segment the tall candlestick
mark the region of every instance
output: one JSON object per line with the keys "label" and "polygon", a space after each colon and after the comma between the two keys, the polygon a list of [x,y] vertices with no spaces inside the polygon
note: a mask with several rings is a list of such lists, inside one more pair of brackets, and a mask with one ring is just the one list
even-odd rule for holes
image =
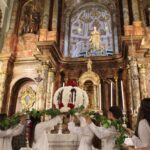
{"label": "tall candlestick", "polygon": [[111,84],[110,88],[111,92],[110,90],[111,94],[111,106],[113,106],[113,84],[111,80]]}
{"label": "tall candlestick", "polygon": [[51,85],[51,89],[50,102],[50,108],[54,107],[53,106],[53,94],[54,82],[52,82]]}
{"label": "tall candlestick", "polygon": [[76,100],[74,100],[75,96],[74,94],[76,93],[72,92],[72,102],[74,105],[74,101]]}
{"label": "tall candlestick", "polygon": [[125,105],[124,92],[123,85],[123,81],[121,79],[121,89],[122,101],[123,111],[126,111]]}
{"label": "tall candlestick", "polygon": [[99,104],[100,112],[102,110],[102,106],[101,93],[101,82],[99,85]]}

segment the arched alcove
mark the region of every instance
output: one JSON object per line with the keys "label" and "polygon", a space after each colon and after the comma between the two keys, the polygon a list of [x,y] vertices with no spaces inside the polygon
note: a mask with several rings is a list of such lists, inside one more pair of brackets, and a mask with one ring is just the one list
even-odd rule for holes
{"label": "arched alcove", "polygon": [[37,86],[33,80],[29,78],[23,78],[17,81],[16,82],[12,88],[11,93],[10,100],[9,109],[9,113],[8,111],[9,115],[11,115],[15,113],[15,112],[22,111],[23,109],[23,107],[21,105],[21,101],[20,103],[21,99],[20,100],[21,96],[21,93],[27,89],[29,87],[31,87],[35,92],[36,90],[36,88]]}
{"label": "arched alcove", "polygon": [[118,53],[118,45],[119,36],[118,38],[119,33],[118,32],[119,28],[118,24],[119,20],[119,18],[117,18],[117,13],[118,11],[114,3],[115,2],[102,1],[98,0],[100,1],[93,2],[89,2],[77,4],[73,7],[67,10],[66,9],[65,28],[65,33],[64,52],[65,56],[76,57],[88,56],[86,52],[88,52],[90,48],[89,40],[90,38],[90,34],[93,30],[94,26],[96,26],[98,32],[100,32],[100,41],[99,41],[101,45],[105,49],[105,53],[101,54],[103,53],[96,51],[93,56],[107,56],[112,55]]}
{"label": "arched alcove", "polygon": [[97,74],[94,72],[90,70],[89,70],[85,72],[80,76],[79,81],[79,86],[87,92],[89,99],[89,109],[96,110],[98,110],[99,106],[99,89],[100,79],[98,75],[99,74]]}

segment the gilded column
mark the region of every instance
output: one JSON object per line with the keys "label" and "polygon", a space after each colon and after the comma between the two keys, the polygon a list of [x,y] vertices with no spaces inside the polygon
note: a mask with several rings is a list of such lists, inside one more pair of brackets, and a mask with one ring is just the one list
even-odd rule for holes
{"label": "gilded column", "polygon": [[94,92],[94,102],[93,106],[96,111],[98,107],[97,104],[97,92],[96,85],[93,86]]}
{"label": "gilded column", "polygon": [[138,0],[132,0],[132,8],[134,21],[140,21],[140,17],[138,4]]}
{"label": "gilded column", "polygon": [[138,69],[137,62],[136,58],[132,57],[129,63],[130,64],[131,72],[131,78],[132,92],[133,103],[134,113],[137,113],[138,111],[138,109],[140,105],[140,93],[139,78]]}
{"label": "gilded column", "polygon": [[146,70],[145,65],[141,64],[138,65],[139,69],[140,81],[140,87],[141,99],[146,98],[148,95],[146,85]]}
{"label": "gilded column", "polygon": [[122,0],[123,8],[123,13],[124,21],[124,25],[129,25],[129,14],[128,5],[128,1],[126,0]]}
{"label": "gilded column", "polygon": [[6,72],[1,72],[0,75],[0,114],[2,110],[2,104],[4,96],[5,89],[5,85],[7,74]]}
{"label": "gilded column", "polygon": [[18,0],[14,0],[12,11],[12,13],[10,21],[9,32],[13,33],[12,32],[14,31],[16,19],[17,15],[18,3],[19,3]]}
{"label": "gilded column", "polygon": [[150,5],[147,9],[149,10],[147,10],[148,12],[148,16],[149,24],[150,26]]}
{"label": "gilded column", "polygon": [[57,26],[58,12],[58,0],[54,0],[54,4],[53,13],[52,26],[52,31],[57,31]]}
{"label": "gilded column", "polygon": [[55,74],[54,69],[50,69],[48,73],[48,81],[47,88],[46,103],[46,109],[51,108],[52,108],[53,100],[54,85]]}
{"label": "gilded column", "polygon": [[141,17],[142,22],[145,27],[146,25],[146,20],[144,12],[145,10],[143,5],[143,3],[144,5],[143,0],[139,0],[140,5],[139,6]]}
{"label": "gilded column", "polygon": [[48,68],[49,68],[48,64],[44,63],[42,66],[42,74],[41,72],[42,76],[41,74],[43,80],[41,82],[39,86],[40,86],[39,89],[40,89],[39,94],[39,109],[45,109],[46,107],[46,102],[47,104],[46,99],[47,92],[46,94],[47,90],[48,76]]}
{"label": "gilded column", "polygon": [[43,17],[42,26],[40,26],[44,29],[48,29],[49,22],[49,18],[50,6],[50,0],[45,0],[44,8]]}
{"label": "gilded column", "polygon": [[14,0],[12,11],[11,16],[9,27],[8,31],[6,35],[4,45],[2,51],[5,52],[9,52],[14,48],[14,44],[16,39],[16,36],[13,34],[15,26],[17,15],[18,3],[20,2],[18,0]]}
{"label": "gilded column", "polygon": [[132,94],[132,85],[131,80],[132,82],[131,75],[131,69],[129,65],[127,67],[127,73],[128,77],[127,75],[128,85],[127,84],[129,95],[128,94],[129,97],[129,105],[131,113],[132,115],[133,113],[134,107],[133,103]]}

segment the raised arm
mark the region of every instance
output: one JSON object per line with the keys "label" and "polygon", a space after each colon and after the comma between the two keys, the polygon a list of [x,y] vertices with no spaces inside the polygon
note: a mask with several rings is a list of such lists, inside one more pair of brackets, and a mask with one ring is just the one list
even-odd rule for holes
{"label": "raised arm", "polygon": [[16,136],[22,133],[24,128],[24,125],[23,124],[19,124],[14,128],[12,130],[12,136]]}
{"label": "raised arm", "polygon": [[12,136],[16,136],[22,133],[24,126],[25,125],[20,124],[18,125],[14,128],[11,128],[4,131],[0,130],[0,138]]}
{"label": "raised arm", "polygon": [[137,148],[148,147],[150,143],[150,136],[149,138],[150,132],[150,128],[146,120],[145,119],[140,121],[138,131],[139,137],[135,136],[132,137],[132,140],[134,144]]}
{"label": "raised arm", "polygon": [[93,133],[100,139],[106,138],[112,136],[116,135],[118,133],[112,129],[109,128],[107,129],[103,127],[99,127],[94,124],[95,123],[90,123],[89,126]]}
{"label": "raised arm", "polygon": [[2,131],[4,130],[0,130],[0,138],[7,137],[7,136],[11,136],[13,132],[13,130],[12,129],[8,129],[6,130]]}
{"label": "raised arm", "polygon": [[80,135],[82,134],[82,130],[81,127],[76,127],[74,122],[72,121],[68,123],[68,128],[71,133],[74,133]]}
{"label": "raised arm", "polygon": [[59,122],[60,124],[62,120],[60,116],[58,116],[48,121],[44,122],[42,122],[37,125],[38,127],[39,128],[43,130],[46,130],[47,128],[51,128],[58,124]]}

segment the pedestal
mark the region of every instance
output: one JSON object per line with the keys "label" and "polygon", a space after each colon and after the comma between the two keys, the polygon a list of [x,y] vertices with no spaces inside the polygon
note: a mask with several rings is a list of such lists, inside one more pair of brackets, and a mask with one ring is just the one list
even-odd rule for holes
{"label": "pedestal", "polygon": [[48,133],[47,136],[48,136],[49,148],[51,150],[61,150],[59,149],[64,150],[77,150],[78,148],[80,139],[79,138],[76,134],[52,134]]}

